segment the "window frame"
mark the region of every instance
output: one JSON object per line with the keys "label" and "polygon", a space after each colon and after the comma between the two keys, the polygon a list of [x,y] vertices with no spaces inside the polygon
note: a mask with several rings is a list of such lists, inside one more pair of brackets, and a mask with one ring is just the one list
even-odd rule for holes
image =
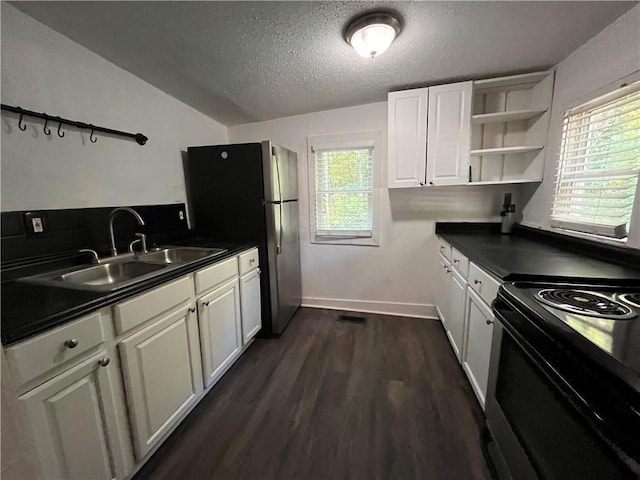
{"label": "window frame", "polygon": [[[315,244],[368,246],[380,246],[380,224],[381,166],[383,150],[382,139],[382,132],[378,130],[369,130],[337,134],[310,135],[307,138],[308,179],[309,183],[309,214],[310,243]],[[351,237],[325,236],[317,234],[316,215],[315,161],[315,150],[334,149],[353,149],[358,148],[372,148],[372,164],[373,180],[371,202],[372,225],[371,225],[371,237]]]}
{"label": "window frame", "polygon": [[[554,205],[555,187],[555,180],[549,207],[548,219],[550,231],[573,237],[586,239],[612,245],[640,249],[640,173],[639,171],[634,202],[627,237],[617,238],[591,233],[568,229],[553,225],[554,221],[552,217]],[[610,83],[606,86],[590,92],[562,105],[560,108],[562,119],[567,112],[601,97],[608,95],[629,84],[640,81],[640,70]],[[558,176],[561,165],[562,129],[563,121],[560,125],[561,130],[558,137],[558,150],[555,155],[554,166],[554,179]]]}

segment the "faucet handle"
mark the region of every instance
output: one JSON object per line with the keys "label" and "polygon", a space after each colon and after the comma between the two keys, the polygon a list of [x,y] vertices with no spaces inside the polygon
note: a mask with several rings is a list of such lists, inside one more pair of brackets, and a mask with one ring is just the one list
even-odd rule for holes
{"label": "faucet handle", "polygon": [[128,248],[129,252],[133,253],[134,249],[133,249],[135,244],[139,242],[140,242],[141,248],[142,253],[146,253],[149,251],[147,250],[146,235],[143,233],[135,233],[135,236],[139,238],[134,240],[130,243]]}
{"label": "faucet handle", "polygon": [[99,263],[100,259],[98,254],[95,250],[91,249],[81,249],[80,248],[79,253],[91,253],[93,256],[92,262],[95,263]]}
{"label": "faucet handle", "polygon": [[147,245],[147,238],[145,234],[143,233],[137,233],[135,234],[140,240],[141,244],[141,248],[143,253],[147,253],[148,252]]}

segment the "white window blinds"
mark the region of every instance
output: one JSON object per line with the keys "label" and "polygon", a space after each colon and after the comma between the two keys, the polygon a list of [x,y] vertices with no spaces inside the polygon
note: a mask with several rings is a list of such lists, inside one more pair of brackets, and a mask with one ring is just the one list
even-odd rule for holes
{"label": "white window blinds", "polygon": [[551,226],[616,238],[626,238],[632,212],[640,168],[640,81],[566,112],[563,125],[562,142],[551,217]]}
{"label": "white window blinds", "polygon": [[364,238],[372,237],[373,198],[373,147],[368,146],[361,147],[312,149],[314,157],[315,207],[316,237]]}

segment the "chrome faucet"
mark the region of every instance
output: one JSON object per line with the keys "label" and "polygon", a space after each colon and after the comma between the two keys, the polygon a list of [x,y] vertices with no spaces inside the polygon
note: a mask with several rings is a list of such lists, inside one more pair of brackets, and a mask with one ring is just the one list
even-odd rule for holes
{"label": "chrome faucet", "polygon": [[111,253],[113,256],[117,256],[117,251],[115,243],[114,231],[113,224],[115,217],[118,212],[127,212],[133,215],[137,221],[140,226],[145,226],[145,222],[142,218],[136,211],[129,207],[117,207],[110,212],[109,219],[109,230],[111,246]]}

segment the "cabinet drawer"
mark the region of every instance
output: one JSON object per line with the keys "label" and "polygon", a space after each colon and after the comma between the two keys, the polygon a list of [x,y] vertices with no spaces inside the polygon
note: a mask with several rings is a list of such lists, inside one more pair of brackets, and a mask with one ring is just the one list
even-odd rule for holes
{"label": "cabinet drawer", "polygon": [[453,267],[465,280],[468,279],[469,271],[469,262],[468,258],[461,253],[456,249],[452,247],[451,252],[451,262]]}
{"label": "cabinet drawer", "polygon": [[443,240],[439,238],[438,239],[438,246],[440,254],[444,257],[449,261],[451,261],[451,247],[448,243]]}
{"label": "cabinet drawer", "polygon": [[240,254],[238,258],[239,270],[239,274],[242,275],[258,267],[259,265],[258,249],[255,248],[247,252]]}
{"label": "cabinet drawer", "polygon": [[206,292],[217,285],[238,275],[238,261],[236,257],[234,257],[199,271],[195,275],[195,281],[196,293],[199,294]]}
{"label": "cabinet drawer", "polygon": [[103,310],[67,324],[7,348],[5,352],[17,390],[22,391],[26,384],[37,378],[40,384],[55,374],[58,367],[74,359],[78,359],[86,352],[96,347],[105,341],[105,331],[103,322],[109,320],[108,312]]}
{"label": "cabinet drawer", "polygon": [[115,325],[117,334],[122,334],[160,314],[167,311],[180,304],[192,300],[194,296],[193,282],[191,276],[187,276],[167,284],[154,289],[117,305],[113,308]]}
{"label": "cabinet drawer", "polygon": [[491,275],[483,270],[472,262],[471,261],[469,271],[469,285],[482,299],[486,304],[490,306],[493,300],[496,298],[501,282]]}

